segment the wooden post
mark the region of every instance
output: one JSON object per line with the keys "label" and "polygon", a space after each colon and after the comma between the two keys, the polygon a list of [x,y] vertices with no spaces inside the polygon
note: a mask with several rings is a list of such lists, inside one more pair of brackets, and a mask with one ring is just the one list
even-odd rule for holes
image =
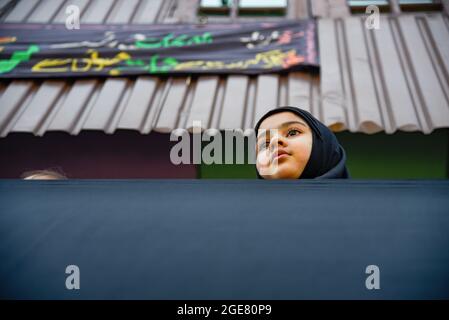
{"label": "wooden post", "polygon": [[449,16],[449,0],[442,0],[443,8],[444,13]]}
{"label": "wooden post", "polygon": [[394,15],[399,15],[401,12],[400,5],[398,0],[389,0],[390,10],[390,12]]}
{"label": "wooden post", "polygon": [[289,0],[288,5],[288,14],[290,18],[299,19],[309,18],[311,17],[310,12],[311,12],[310,5],[310,1],[308,0]]}
{"label": "wooden post", "polygon": [[230,15],[231,21],[232,22],[234,23],[237,19],[238,15],[239,0],[234,0],[232,3]]}
{"label": "wooden post", "polygon": [[331,17],[336,18],[341,17],[345,17],[350,15],[350,11],[346,0],[331,0],[333,1],[325,0],[311,0],[312,5],[312,9],[313,17],[327,18]]}

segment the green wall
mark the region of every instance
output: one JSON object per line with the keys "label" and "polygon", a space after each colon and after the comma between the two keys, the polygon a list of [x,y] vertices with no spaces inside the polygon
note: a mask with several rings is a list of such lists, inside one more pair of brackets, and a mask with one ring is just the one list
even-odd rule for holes
{"label": "green wall", "polygon": [[[337,133],[337,137],[346,150],[348,159],[347,164],[352,178],[397,179],[431,179],[436,178],[443,179],[448,177],[449,133],[448,129],[439,129],[428,135],[415,132],[411,133],[399,132],[392,135],[381,133],[370,135],[346,132]],[[201,164],[199,168],[199,178],[256,178],[254,165],[209,165]]]}

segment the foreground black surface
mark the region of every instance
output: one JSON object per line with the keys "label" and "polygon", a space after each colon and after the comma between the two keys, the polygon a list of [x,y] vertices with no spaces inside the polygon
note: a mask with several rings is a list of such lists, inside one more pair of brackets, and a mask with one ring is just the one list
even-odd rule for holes
{"label": "foreground black surface", "polygon": [[[162,180],[128,181],[124,180],[82,181],[33,181],[1,180],[0,185],[0,298],[7,299],[449,299],[449,181],[249,181]],[[66,268],[74,264],[80,269],[80,290],[67,290],[66,285]],[[380,271],[380,289],[368,290],[365,285],[368,265],[377,265]]]}

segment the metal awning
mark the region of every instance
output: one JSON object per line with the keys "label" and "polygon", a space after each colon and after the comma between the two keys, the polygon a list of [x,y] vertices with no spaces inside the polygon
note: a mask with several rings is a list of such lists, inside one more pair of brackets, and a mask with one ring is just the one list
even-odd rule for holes
{"label": "metal awning", "polygon": [[370,133],[385,130],[388,134],[397,130],[430,132],[435,129],[449,126],[449,18],[440,14],[427,15],[402,15],[395,17],[381,17],[380,28],[371,30],[365,28],[365,17],[350,17],[342,19],[321,19],[319,25],[319,36],[321,67],[321,101],[322,119],[324,123],[355,131]]}
{"label": "metal awning", "polygon": [[[380,30],[370,31],[365,28],[363,16],[338,19],[323,19],[319,21],[319,42],[321,54],[321,75],[299,72],[282,75],[273,74],[252,77],[240,75],[160,78],[149,77],[67,80],[24,80],[4,81],[0,83],[0,136],[4,137],[13,132],[29,132],[40,136],[49,131],[64,131],[76,136],[81,130],[100,130],[110,134],[120,129],[136,130],[144,134],[154,131],[169,132],[176,128],[190,128],[194,120],[199,120],[204,127],[221,129],[252,128],[257,119],[268,110],[278,105],[296,105],[308,110],[323,122],[335,130],[372,133],[384,130],[389,134],[397,130],[430,132],[435,129],[449,126],[449,24],[447,15],[408,15],[382,18]],[[66,4],[78,4],[82,10],[81,23],[151,23],[171,22],[169,8],[163,0],[76,0],[21,1],[2,17],[2,23],[14,22],[31,23],[64,23]]]}

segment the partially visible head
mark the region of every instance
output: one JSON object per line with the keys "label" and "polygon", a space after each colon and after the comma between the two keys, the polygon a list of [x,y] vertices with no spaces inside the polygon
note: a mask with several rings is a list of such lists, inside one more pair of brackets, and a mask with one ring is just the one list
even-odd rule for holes
{"label": "partially visible head", "polygon": [[68,178],[63,174],[54,170],[47,169],[45,170],[36,170],[24,172],[21,176],[22,179],[27,180],[64,180]]}
{"label": "partially visible head", "polygon": [[346,156],[343,148],[332,131],[308,112],[299,108],[287,106],[273,109],[261,117],[255,127],[257,140],[256,149],[256,167],[259,178],[270,179],[339,178],[348,178],[349,176],[346,166]]}
{"label": "partially visible head", "polygon": [[313,141],[311,128],[303,118],[296,114],[290,111],[284,111],[270,115],[262,120],[258,128],[261,133],[257,135],[257,140],[256,151],[257,155],[256,166],[259,173],[264,179],[296,179],[300,177],[309,160],[312,148]]}

